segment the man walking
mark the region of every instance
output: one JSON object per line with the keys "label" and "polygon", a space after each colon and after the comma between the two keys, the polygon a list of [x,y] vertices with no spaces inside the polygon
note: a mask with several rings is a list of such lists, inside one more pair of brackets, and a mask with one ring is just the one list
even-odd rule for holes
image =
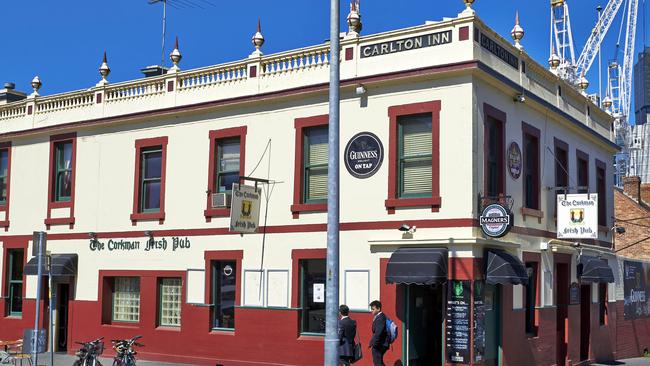
{"label": "man walking", "polygon": [[339,353],[340,360],[339,363],[340,366],[349,366],[354,359],[355,340],[357,329],[357,322],[349,318],[349,307],[345,305],[340,305],[339,311],[340,319],[338,323],[338,333],[340,342]]}
{"label": "man walking", "polygon": [[382,305],[380,301],[376,300],[369,304],[373,315],[372,332],[372,337],[369,346],[372,350],[373,366],[384,366],[383,357],[389,347],[388,331],[386,328],[386,317],[382,312]]}

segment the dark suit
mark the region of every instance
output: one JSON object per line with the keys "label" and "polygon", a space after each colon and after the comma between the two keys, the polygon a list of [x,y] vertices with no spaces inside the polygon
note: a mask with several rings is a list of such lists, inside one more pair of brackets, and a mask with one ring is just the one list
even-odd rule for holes
{"label": "dark suit", "polygon": [[357,330],[357,326],[356,322],[348,317],[344,317],[338,321],[338,334],[340,342],[339,351],[339,355],[341,360],[341,364],[348,365],[350,361],[354,359],[354,353],[355,339]]}
{"label": "dark suit", "polygon": [[374,317],[372,325],[372,337],[370,341],[370,347],[372,348],[373,364],[375,366],[385,366],[383,361],[383,357],[389,347],[388,331],[386,328],[386,317],[383,313],[379,313]]}

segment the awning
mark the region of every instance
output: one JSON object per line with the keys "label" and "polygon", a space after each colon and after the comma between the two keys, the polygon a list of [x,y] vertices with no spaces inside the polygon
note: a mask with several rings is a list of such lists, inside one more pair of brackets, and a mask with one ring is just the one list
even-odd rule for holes
{"label": "awning", "polygon": [[488,250],[487,255],[486,280],[487,284],[528,284],[528,276],[523,262],[517,257],[504,251],[498,250]]}
{"label": "awning", "polygon": [[409,284],[428,285],[447,281],[447,264],[448,252],[446,248],[400,248],[392,254],[387,266],[386,277],[386,282],[392,284]]}
{"label": "awning", "polygon": [[614,283],[615,281],[612,270],[605,259],[595,257],[581,254],[578,266],[578,276],[582,282],[595,283]]}
{"label": "awning", "polygon": [[[51,254],[51,267],[53,276],[75,276],[77,272],[77,254]],[[37,275],[38,267],[38,257],[34,257],[28,261],[24,268],[24,273],[27,275]],[[43,261],[42,275],[48,275],[46,263],[47,260],[44,256]]]}

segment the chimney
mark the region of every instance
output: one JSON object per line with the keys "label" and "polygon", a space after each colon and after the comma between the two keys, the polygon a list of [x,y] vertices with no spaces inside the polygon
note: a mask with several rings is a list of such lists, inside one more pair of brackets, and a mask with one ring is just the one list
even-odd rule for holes
{"label": "chimney", "polygon": [[638,202],[640,198],[640,191],[641,181],[639,176],[630,176],[628,177],[623,177],[624,192],[633,199]]}
{"label": "chimney", "polygon": [[9,103],[21,100],[26,98],[26,94],[15,90],[15,84],[10,82],[4,83],[4,88],[0,90],[0,105]]}

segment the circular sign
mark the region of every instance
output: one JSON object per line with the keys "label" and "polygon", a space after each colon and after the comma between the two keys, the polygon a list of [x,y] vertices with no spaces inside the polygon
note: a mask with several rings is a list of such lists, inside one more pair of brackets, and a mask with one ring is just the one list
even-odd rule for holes
{"label": "circular sign", "polygon": [[232,274],[233,270],[233,268],[229,265],[225,265],[223,269],[223,272],[225,276],[230,276]]}
{"label": "circular sign", "polygon": [[508,148],[507,157],[508,172],[513,179],[516,180],[521,176],[522,168],[522,155],[521,150],[519,146],[516,142],[512,142]]}
{"label": "circular sign", "polygon": [[510,213],[506,208],[499,204],[491,204],[484,209],[480,217],[480,225],[485,235],[496,238],[504,236],[509,230],[511,226]]}
{"label": "circular sign", "polygon": [[368,178],[375,174],[382,164],[384,151],[382,143],[377,136],[369,132],[361,132],[354,136],[348,143],[345,149],[345,165],[350,174],[357,178],[363,179]]}

